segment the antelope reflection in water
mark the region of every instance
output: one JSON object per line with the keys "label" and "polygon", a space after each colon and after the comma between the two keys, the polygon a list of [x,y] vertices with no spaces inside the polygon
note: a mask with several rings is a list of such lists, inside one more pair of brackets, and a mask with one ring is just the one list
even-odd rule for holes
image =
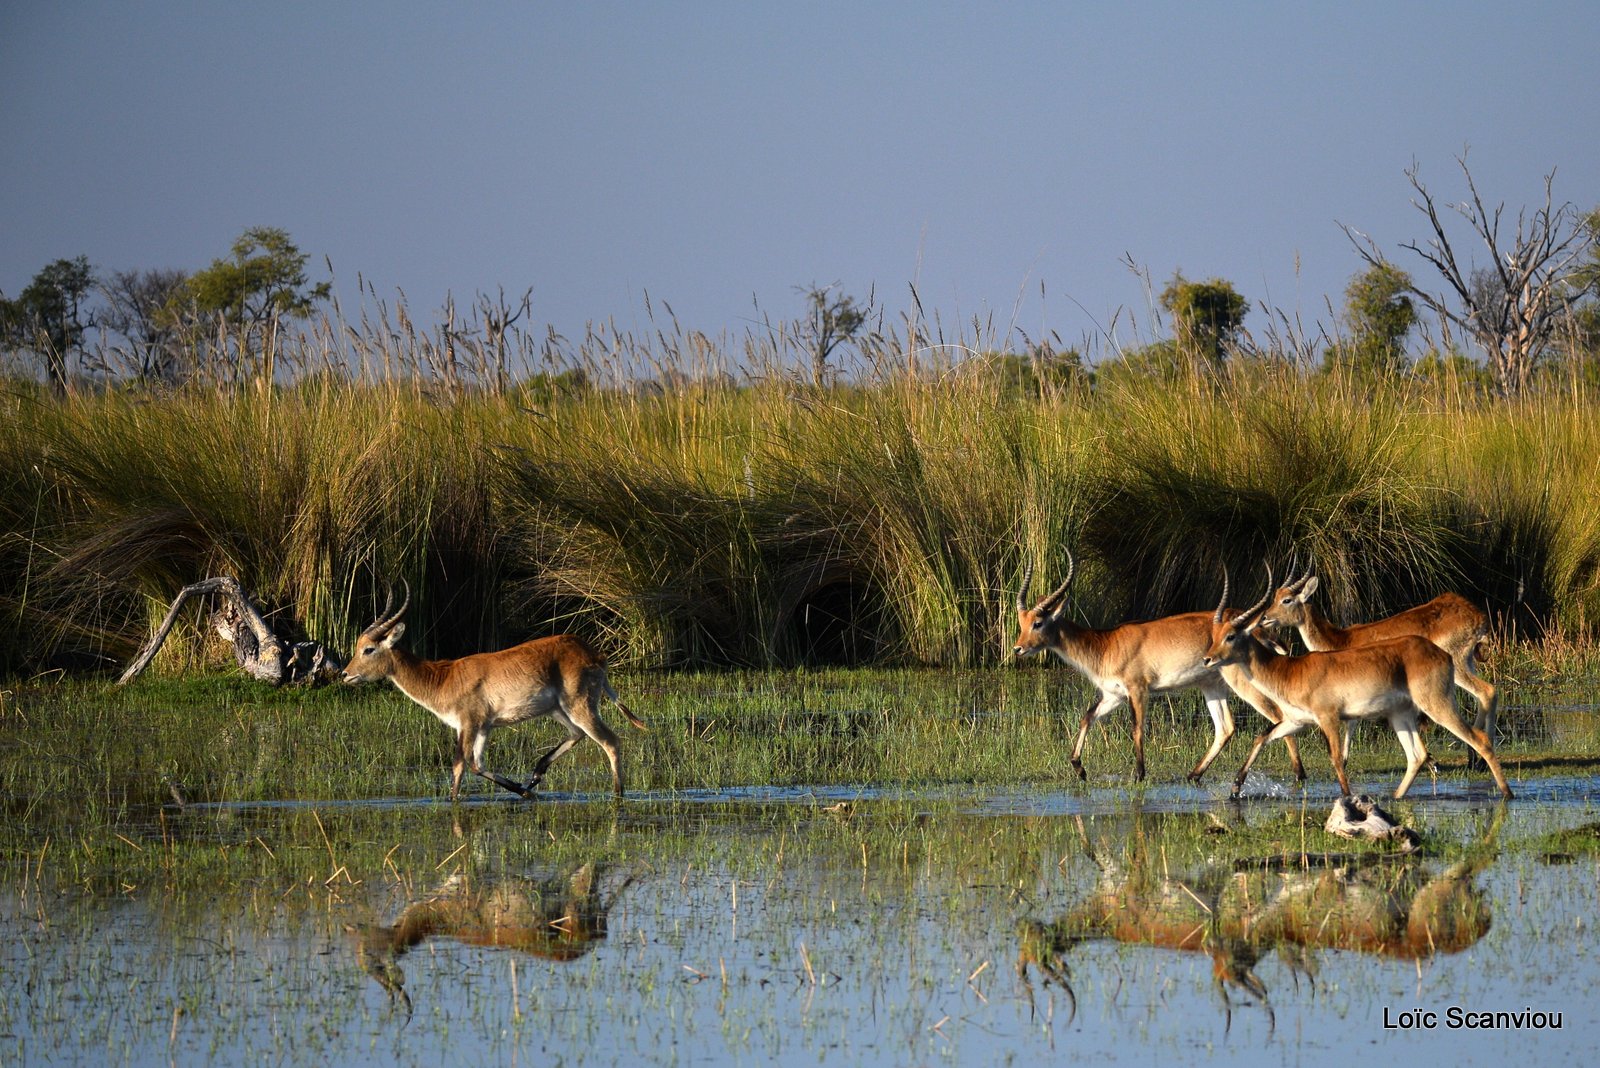
{"label": "antelope reflection in water", "polygon": [[1227,1027],[1231,1027],[1230,988],[1262,1006],[1272,1028],[1276,1021],[1265,986],[1253,971],[1260,958],[1276,949],[1297,980],[1302,973],[1314,982],[1316,949],[1344,949],[1407,961],[1458,952],[1480,941],[1491,925],[1490,907],[1474,880],[1495,858],[1494,842],[1504,811],[1501,807],[1481,841],[1460,861],[1432,870],[1418,854],[1312,854],[1205,866],[1189,878],[1168,874],[1164,859],[1147,856],[1142,824],[1136,825],[1121,859],[1098,856],[1079,822],[1086,852],[1099,870],[1096,888],[1086,901],[1049,924],[1028,918],[1019,922],[1017,973],[1028,988],[1030,964],[1065,992],[1074,1018],[1077,1006],[1064,956],[1080,942],[1103,940],[1210,954]]}
{"label": "antelope reflection in water", "polygon": [[633,878],[627,877],[604,901],[601,895],[602,868],[589,861],[567,876],[544,880],[511,876],[477,880],[457,871],[432,894],[405,907],[392,925],[356,925],[345,928],[354,937],[356,958],[362,969],[410,1014],[412,1007],[398,959],[428,938],[448,938],[468,945],[512,949],[553,961],[568,962],[587,954],[606,934],[607,914]]}

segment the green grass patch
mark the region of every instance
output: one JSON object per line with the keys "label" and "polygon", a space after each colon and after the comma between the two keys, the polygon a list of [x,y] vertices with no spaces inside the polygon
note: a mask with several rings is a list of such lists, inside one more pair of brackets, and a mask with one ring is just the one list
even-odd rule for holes
{"label": "green grass patch", "polygon": [[[977,785],[1081,788],[1066,759],[1091,690],[1076,674],[1055,664],[1029,664],[1001,670],[855,669],[697,673],[619,672],[614,681],[623,697],[651,726],[647,733],[631,729],[615,711],[601,713],[619,733],[630,792],[855,785],[873,789]],[[12,813],[69,802],[108,812],[175,800],[208,803],[440,798],[447,789],[454,732],[389,686],[274,690],[233,675],[196,680],[142,679],[122,688],[90,682],[37,683],[10,693],[0,711],[0,795]],[[1581,767],[1594,750],[1596,687],[1573,684],[1553,703],[1548,688],[1509,686],[1502,698],[1500,755],[1511,775]],[[1211,727],[1197,694],[1152,701],[1146,729],[1150,784],[1178,782],[1210,743]],[[1091,729],[1084,759],[1092,785],[1132,784],[1131,713],[1125,708]],[[1363,725],[1355,732],[1350,769],[1360,789],[1388,793],[1405,765],[1391,731],[1380,725]],[[488,767],[516,778],[564,735],[546,718],[494,732],[485,757]],[[542,788],[563,793],[603,793],[610,777],[599,749],[586,740],[554,765]],[[1210,788],[1222,792],[1263,724],[1243,703],[1234,702],[1237,734],[1207,775]],[[1465,768],[1465,750],[1452,738],[1433,730],[1429,749],[1451,775]],[[1319,736],[1301,734],[1312,782],[1331,782],[1331,767]],[[1282,743],[1266,749],[1257,767],[1274,781],[1289,782]],[[498,796],[497,789],[469,775],[463,788],[472,796]]]}

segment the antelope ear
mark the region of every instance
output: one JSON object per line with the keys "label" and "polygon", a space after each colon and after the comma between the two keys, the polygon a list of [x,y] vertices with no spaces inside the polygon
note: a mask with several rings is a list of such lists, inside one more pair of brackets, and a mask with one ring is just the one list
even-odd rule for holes
{"label": "antelope ear", "polygon": [[392,648],[394,644],[403,634],[405,630],[405,625],[402,621],[394,624],[388,633],[386,634],[381,643],[384,648]]}
{"label": "antelope ear", "polygon": [[1302,603],[1315,593],[1319,585],[1319,580],[1317,576],[1313,575],[1307,579],[1303,587],[1298,596],[1298,598]]}

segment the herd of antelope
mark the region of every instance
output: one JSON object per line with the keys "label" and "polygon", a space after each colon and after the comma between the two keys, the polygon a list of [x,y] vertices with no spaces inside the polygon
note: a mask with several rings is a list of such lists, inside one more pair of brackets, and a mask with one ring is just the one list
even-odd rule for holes
{"label": "herd of antelope", "polygon": [[[1306,778],[1294,736],[1313,725],[1325,736],[1342,794],[1351,794],[1344,762],[1349,723],[1384,718],[1398,737],[1408,767],[1393,797],[1403,797],[1428,756],[1418,729],[1422,716],[1455,735],[1483,759],[1504,798],[1513,796],[1493,749],[1496,689],[1476,672],[1475,656],[1489,629],[1486,614],[1453,592],[1381,621],[1341,629],[1327,620],[1311,601],[1319,580],[1310,572],[1277,588],[1268,567],[1266,593],[1243,612],[1227,608],[1228,581],[1214,612],[1192,612],[1102,629],[1079,627],[1065,617],[1075,564],[1069,551],[1066,579],[1032,608],[1025,602],[1034,569],[1029,565],[1017,597],[1019,633],[1012,650],[1018,659],[1048,650],[1086,677],[1098,694],[1084,714],[1071,753],[1071,765],[1085,778],[1082,755],[1089,727],[1125,704],[1132,706],[1136,778],[1145,776],[1144,725],[1149,696],[1200,689],[1213,723],[1213,741],[1188,775],[1197,782],[1234,734],[1229,691],[1261,714],[1271,726],[1258,735],[1233,785],[1235,797],[1266,742],[1283,738],[1297,779]],[[605,751],[617,797],[625,791],[617,736],[598,715],[602,696],[612,700],[636,729],[648,729],[621,701],[607,679],[605,660],[576,635],[559,635],[453,660],[423,660],[398,647],[410,591],[392,614],[392,600],[360,637],[343,677],[351,683],[386,679],[457,732],[450,798],[457,800],[466,770],[527,798],[553,763],[586,736]],[[568,736],[538,760],[528,781],[519,782],[485,768],[482,755],[491,730],[547,714],[565,728]],[[1474,723],[1465,723],[1454,705],[1456,685],[1472,694],[1480,707]],[[1277,636],[1296,630],[1309,652],[1290,656]]]}
{"label": "herd of antelope", "polygon": [[[1026,571],[1017,602],[1019,633],[1013,652],[1020,658],[1048,649],[1085,676],[1099,692],[1083,717],[1070,759],[1082,777],[1081,755],[1089,726],[1126,703],[1132,707],[1136,778],[1144,777],[1144,721],[1148,696],[1188,689],[1201,689],[1214,724],[1214,742],[1189,775],[1196,781],[1234,733],[1227,697],[1229,689],[1263,715],[1272,726],[1258,735],[1233,787],[1235,797],[1265,743],[1284,738],[1297,776],[1305,779],[1292,736],[1310,726],[1325,736],[1342,794],[1351,794],[1344,764],[1344,728],[1354,720],[1385,719],[1397,735],[1408,767],[1393,797],[1403,797],[1428,756],[1417,727],[1423,716],[1461,739],[1485,762],[1505,799],[1513,795],[1493,750],[1496,695],[1494,687],[1475,672],[1475,657],[1488,629],[1487,615],[1453,592],[1378,622],[1346,628],[1335,627],[1310,601],[1319,583],[1311,572],[1276,588],[1269,566],[1266,592],[1249,608],[1236,612],[1227,608],[1228,581],[1215,611],[1183,614],[1101,630],[1079,627],[1064,617],[1074,567],[1069,552],[1067,580],[1030,609],[1025,601],[1033,571]],[[1469,691],[1480,705],[1475,723],[1465,723],[1455,707],[1453,687]],[[1294,628],[1310,652],[1289,656],[1274,634]]]}

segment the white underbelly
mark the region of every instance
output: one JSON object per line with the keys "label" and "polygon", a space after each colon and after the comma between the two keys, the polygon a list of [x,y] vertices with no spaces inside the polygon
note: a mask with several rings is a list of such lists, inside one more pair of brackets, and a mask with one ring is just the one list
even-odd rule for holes
{"label": "white underbelly", "polygon": [[508,724],[550,714],[560,708],[561,690],[554,686],[546,686],[530,694],[521,696],[519,700],[497,705],[491,708],[490,721],[499,724]]}
{"label": "white underbelly", "polygon": [[1416,714],[1416,707],[1407,695],[1400,693],[1387,693],[1363,700],[1349,703],[1342,712],[1345,719],[1362,719],[1385,718],[1399,712]]}

